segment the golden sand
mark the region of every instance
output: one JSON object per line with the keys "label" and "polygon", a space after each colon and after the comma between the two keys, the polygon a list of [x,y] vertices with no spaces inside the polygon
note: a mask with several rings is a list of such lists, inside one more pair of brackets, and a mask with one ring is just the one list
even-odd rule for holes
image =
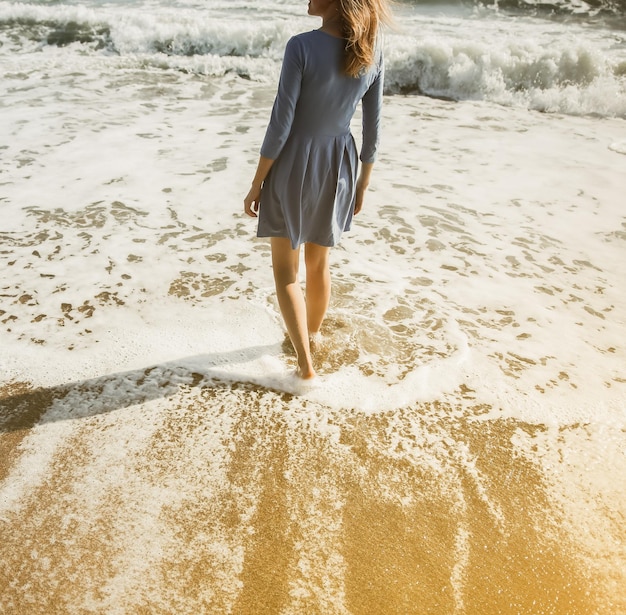
{"label": "golden sand", "polygon": [[[2,388],[0,455],[2,496],[22,479],[19,469],[32,452],[29,441],[55,426],[70,427],[37,481],[33,481],[9,510],[1,509],[0,611],[13,614],[126,613],[210,613],[261,614],[292,613],[414,614],[433,613],[616,614],[626,612],[624,498],[610,502],[605,496],[624,479],[617,474],[598,486],[581,469],[579,483],[565,484],[572,459],[607,461],[607,468],[622,463],[591,444],[584,425],[571,426],[550,440],[547,427],[512,420],[484,418],[481,407],[469,412],[435,405],[422,405],[374,415],[326,412],[312,404],[300,410],[291,396],[246,385],[211,384],[192,374],[176,378],[165,370],[157,376],[158,387],[144,385],[149,370],[135,373],[136,390],[95,412],[81,412],[77,400],[99,396],[108,380],[104,379],[40,391],[18,382]],[[130,423],[153,422],[150,434],[120,442]]]}

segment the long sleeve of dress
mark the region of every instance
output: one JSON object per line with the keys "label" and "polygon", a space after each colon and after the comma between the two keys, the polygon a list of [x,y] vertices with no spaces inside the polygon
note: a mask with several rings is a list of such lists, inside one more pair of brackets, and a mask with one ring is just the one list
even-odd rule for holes
{"label": "long sleeve of dress", "polygon": [[261,149],[261,155],[270,159],[276,159],[283,147],[291,131],[297,103],[300,95],[304,62],[304,56],[301,44],[295,36],[287,42],[283,61],[277,94],[274,103],[270,120]]}
{"label": "long sleeve of dress", "polygon": [[362,162],[369,163],[375,162],[377,150],[379,142],[380,128],[380,122],[383,99],[384,69],[384,60],[381,53],[378,73],[373,82],[363,97],[362,102],[362,125],[363,137],[360,158]]}

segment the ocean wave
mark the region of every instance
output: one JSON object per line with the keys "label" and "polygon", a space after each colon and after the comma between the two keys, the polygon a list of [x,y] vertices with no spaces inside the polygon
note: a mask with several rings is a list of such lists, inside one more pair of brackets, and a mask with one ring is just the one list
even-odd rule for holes
{"label": "ocean wave", "polygon": [[626,10],[626,0],[555,0],[551,1],[545,0],[494,0],[492,5],[505,9],[514,9],[522,11],[536,12],[538,11],[556,14],[589,15],[596,15],[600,14],[615,15],[623,14]]}
{"label": "ocean wave", "polygon": [[535,14],[539,12],[557,14],[586,15],[596,15],[600,14],[613,15],[623,15],[626,11],[626,0],[399,0],[400,5],[405,4],[414,6],[433,5],[444,6],[457,5],[473,7],[480,7],[529,12]]}
{"label": "ocean wave", "polygon": [[[482,39],[469,33],[463,38],[442,35],[426,38],[417,34],[392,34],[386,37],[386,94],[419,94],[455,100],[486,100],[544,111],[572,114],[626,117],[626,58],[623,53],[611,53],[606,45],[571,35],[550,39],[550,43],[520,34],[507,38],[498,31],[489,31]],[[290,36],[310,23],[291,18],[261,20],[216,16],[208,11],[162,8],[153,11],[61,5],[12,4],[0,2],[0,40],[12,40],[21,50],[76,46],[81,54],[115,55],[139,65],[217,77],[233,72],[247,79],[271,81],[276,79],[285,45]],[[626,44],[623,39],[614,41],[616,47]]]}
{"label": "ocean wave", "polygon": [[438,39],[419,41],[408,38],[388,47],[386,85],[388,93],[419,94],[456,100],[490,100],[505,104],[521,104],[537,110],[573,114],[591,114],[626,117],[626,61],[613,65],[601,51],[585,44],[547,48],[537,43],[507,42],[494,47],[476,42],[450,42]]}
{"label": "ocean wave", "polygon": [[0,3],[0,30],[15,29],[13,34],[39,46],[65,46],[77,43],[120,55],[130,54],[161,53],[172,56],[187,56],[202,55],[264,57],[280,59],[284,46],[292,31],[286,23],[271,20],[267,22],[220,20],[206,13],[190,10],[160,10],[149,13],[129,10],[122,12],[89,9],[79,6],[45,6],[30,4],[16,4]]}

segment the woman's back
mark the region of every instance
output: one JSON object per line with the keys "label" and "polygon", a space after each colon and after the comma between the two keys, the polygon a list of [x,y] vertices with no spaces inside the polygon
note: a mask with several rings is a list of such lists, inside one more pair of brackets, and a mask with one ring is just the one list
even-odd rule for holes
{"label": "woman's back", "polygon": [[[344,70],[344,55],[345,41],[320,30],[314,30],[293,37],[288,43],[286,48],[278,91],[261,153],[268,158],[276,158],[290,133],[311,136],[341,136],[349,133],[350,123],[359,102],[363,98],[364,128],[363,140],[365,159],[376,149],[377,125],[371,125],[379,116],[382,91],[382,60],[358,77],[349,77]],[[379,86],[368,99],[369,89],[377,80]]]}
{"label": "woman's back", "polygon": [[298,35],[295,39],[300,46],[304,59],[301,94],[297,106],[294,128],[298,130],[310,130],[316,134],[339,135],[347,133],[357,105],[371,84],[377,73],[375,66],[360,78],[347,76],[344,71],[344,53],[345,41],[318,30]]}

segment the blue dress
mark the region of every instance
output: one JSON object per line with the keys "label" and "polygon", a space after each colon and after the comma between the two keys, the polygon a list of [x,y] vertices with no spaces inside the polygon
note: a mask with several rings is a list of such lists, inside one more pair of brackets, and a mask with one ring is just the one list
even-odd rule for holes
{"label": "blue dress", "polygon": [[363,135],[360,157],[362,162],[374,162],[378,145],[384,71],[382,53],[379,49],[376,64],[357,78],[348,76],[343,71],[345,41],[319,30],[315,30],[292,37],[286,47],[278,89],[270,120],[261,149],[261,155],[275,161],[262,187],[257,237],[289,237],[293,249],[306,242],[331,247],[337,244],[343,231],[350,229],[354,208],[358,161],[357,149],[349,127],[359,101],[362,101]]}

